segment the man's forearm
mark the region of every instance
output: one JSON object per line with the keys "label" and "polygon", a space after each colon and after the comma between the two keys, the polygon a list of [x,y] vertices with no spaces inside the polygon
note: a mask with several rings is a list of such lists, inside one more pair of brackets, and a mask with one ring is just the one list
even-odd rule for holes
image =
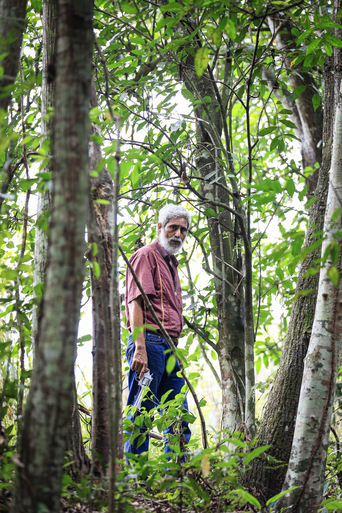
{"label": "man's forearm", "polygon": [[142,302],[141,297],[132,301],[129,305],[131,331],[133,335],[137,328],[140,329],[137,339],[135,342],[136,347],[145,347],[145,340],[144,331],[142,328],[144,321]]}
{"label": "man's forearm", "polygon": [[146,350],[145,336],[143,326],[144,322],[144,318],[142,304],[142,299],[138,298],[129,303],[129,311],[131,330],[133,335],[135,329],[140,328],[138,336],[135,342],[135,350],[132,363],[132,370],[136,370],[141,377],[148,367],[148,360]]}

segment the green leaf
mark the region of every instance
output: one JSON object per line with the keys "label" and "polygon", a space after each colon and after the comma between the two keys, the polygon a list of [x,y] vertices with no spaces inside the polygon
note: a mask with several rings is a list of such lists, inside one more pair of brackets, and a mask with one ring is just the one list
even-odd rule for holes
{"label": "green leaf", "polygon": [[269,499],[266,503],[266,506],[268,506],[274,503],[279,499],[297,488],[299,487],[297,485],[286,490],[281,492],[282,493],[277,494]]}
{"label": "green leaf", "polygon": [[335,512],[342,511],[342,500],[338,499],[328,499],[324,501],[323,501],[321,505],[324,507],[324,511],[331,512]]}
{"label": "green leaf", "polygon": [[174,355],[172,353],[168,359],[166,366],[166,372],[169,374],[173,371],[176,365],[176,359]]}
{"label": "green leaf", "polygon": [[92,261],[93,270],[94,274],[97,279],[99,279],[101,273],[99,264],[97,263],[99,262],[94,261],[93,263]]}
{"label": "green leaf", "polygon": [[333,52],[332,46],[328,43],[325,43],[324,45],[325,51],[328,56],[332,56]]}
{"label": "green leaf", "polygon": [[211,38],[213,42],[216,46],[219,46],[221,44],[222,36],[222,31],[218,28],[216,28],[211,34]]}
{"label": "green leaf", "polygon": [[227,19],[226,22],[224,30],[231,40],[232,38],[233,42],[236,38],[236,30],[234,22],[230,19]]}
{"label": "green leaf", "polygon": [[296,43],[298,47],[309,35],[311,35],[314,29],[315,28],[310,28],[302,33],[296,40]]}
{"label": "green leaf", "polygon": [[290,128],[296,128],[296,125],[292,122],[290,120],[284,119],[280,119],[281,123]]}
{"label": "green leaf", "polygon": [[6,398],[16,399],[17,398],[18,390],[18,385],[16,381],[6,380],[5,381],[3,387],[3,392]]}
{"label": "green leaf", "polygon": [[321,98],[319,94],[317,93],[315,93],[312,98],[312,102],[314,110],[315,112],[320,105],[321,103]]}
{"label": "green leaf", "polygon": [[266,135],[274,131],[276,128],[275,126],[272,126],[263,128],[259,131],[259,135],[262,136]]}
{"label": "green leaf", "polygon": [[337,287],[339,282],[339,273],[338,269],[335,266],[331,266],[329,270],[328,271],[328,276],[333,284],[333,285]]}
{"label": "green leaf", "polygon": [[278,147],[279,139],[280,138],[276,137],[272,139],[270,146],[270,151],[272,151],[276,148]]}
{"label": "green leaf", "polygon": [[295,191],[295,186],[294,182],[291,178],[287,178],[285,186],[287,191],[290,197],[292,197]]}
{"label": "green leaf", "polygon": [[333,35],[329,34],[325,34],[324,38],[326,42],[330,43],[333,46],[337,47],[342,48],[342,40],[339,38]]}
{"label": "green leaf", "polygon": [[285,141],[283,139],[279,139],[278,142],[278,151],[281,152],[285,150]]}
{"label": "green leaf", "polygon": [[292,94],[294,100],[298,98],[299,98],[300,95],[305,91],[307,86],[303,84],[294,89],[293,93]]}
{"label": "green leaf", "polygon": [[110,201],[103,199],[98,199],[94,200],[94,203],[97,204],[109,205],[110,203]]}
{"label": "green leaf", "polygon": [[122,161],[120,165],[120,175],[121,179],[126,178],[128,175],[132,165],[132,162],[128,161]]}
{"label": "green leaf", "polygon": [[240,489],[236,489],[231,492],[232,495],[235,495],[239,497],[242,502],[242,505],[248,503],[254,506],[260,510],[261,510],[261,505],[257,499],[248,492],[246,490]]}
{"label": "green leaf", "polygon": [[8,269],[4,269],[1,273],[0,277],[1,276],[4,279],[9,281],[16,280],[17,278],[17,271],[15,270]]}
{"label": "green leaf", "polygon": [[202,76],[208,64],[209,60],[209,50],[207,47],[203,47],[196,51],[194,65],[195,63],[195,69],[198,76],[198,78]]}
{"label": "green leaf", "polygon": [[307,47],[306,51],[306,55],[308,55],[314,52],[315,49],[320,45],[322,41],[321,38],[316,38],[318,39],[314,39]]}
{"label": "green leaf", "polygon": [[137,12],[137,10],[133,3],[130,1],[124,1],[126,2],[121,2],[121,10],[127,14],[136,14]]}
{"label": "green leaf", "polygon": [[266,446],[261,446],[256,448],[252,451],[246,455],[243,461],[245,465],[246,465],[266,451],[270,448],[270,445],[264,445]]}
{"label": "green leaf", "polygon": [[92,338],[93,337],[89,334],[85,335],[81,336],[83,337],[78,338],[77,342],[79,345],[83,345],[83,343],[91,340]]}
{"label": "green leaf", "polygon": [[210,208],[209,208],[204,211],[204,215],[208,218],[213,217],[217,217],[219,214],[216,213],[214,209]]}

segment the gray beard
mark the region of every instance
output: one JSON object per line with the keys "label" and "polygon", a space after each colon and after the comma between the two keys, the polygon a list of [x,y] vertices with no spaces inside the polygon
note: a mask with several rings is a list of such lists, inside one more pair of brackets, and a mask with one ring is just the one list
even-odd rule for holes
{"label": "gray beard", "polygon": [[[182,248],[184,240],[183,241],[180,239],[176,237],[167,238],[165,234],[164,229],[162,228],[158,236],[158,240],[161,246],[170,254],[176,254],[180,252]],[[179,246],[174,246],[170,245],[170,241],[174,240],[180,243]]]}

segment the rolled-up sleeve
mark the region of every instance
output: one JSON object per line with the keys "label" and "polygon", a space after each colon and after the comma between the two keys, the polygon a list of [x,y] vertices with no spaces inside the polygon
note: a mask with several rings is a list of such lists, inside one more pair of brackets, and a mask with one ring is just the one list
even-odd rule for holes
{"label": "rolled-up sleeve", "polygon": [[[130,262],[136,274],[138,279],[144,290],[147,295],[153,295],[156,293],[154,283],[152,271],[151,264],[147,255],[143,251],[139,251],[131,257]],[[137,285],[129,268],[127,268],[126,279],[126,298],[127,304],[142,295]]]}

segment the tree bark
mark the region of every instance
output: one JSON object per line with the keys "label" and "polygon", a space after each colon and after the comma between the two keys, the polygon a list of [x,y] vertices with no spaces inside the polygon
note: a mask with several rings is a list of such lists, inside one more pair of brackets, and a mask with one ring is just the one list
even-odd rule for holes
{"label": "tree bark", "polygon": [[[276,35],[275,39],[278,49],[284,53],[285,57],[285,65],[288,72],[289,81],[292,91],[301,86],[305,86],[305,90],[295,99],[295,108],[292,108],[300,123],[297,127],[301,133],[301,147],[303,168],[309,166],[314,169],[316,163],[320,164],[322,160],[322,136],[323,112],[321,108],[314,110],[312,98],[317,91],[316,85],[312,74],[302,70],[300,66],[294,66],[290,64],[293,57],[293,53],[296,49],[296,40],[291,31],[293,25],[290,19],[286,14],[278,13],[276,17],[268,17],[268,23],[272,33]],[[318,173],[316,170],[307,180],[309,196],[313,194],[317,185],[318,177]]]}
{"label": "tree bark", "polygon": [[[222,392],[222,429],[232,432],[241,428],[245,420],[246,391],[245,380],[245,331],[242,313],[243,292],[239,285],[241,274],[241,263],[234,247],[236,240],[236,234],[230,212],[223,208],[214,207],[218,203],[229,206],[232,202],[228,191],[216,184],[227,186],[225,175],[218,159],[221,143],[220,139],[222,130],[222,115],[211,80],[205,74],[199,79],[194,69],[193,57],[189,57],[183,69],[183,79],[186,86],[200,104],[194,107],[197,118],[198,146],[197,169],[203,180],[201,191],[203,199],[208,201],[207,206],[213,208],[216,212],[216,216],[208,216],[209,235],[214,275],[215,293],[217,309],[219,338],[217,346],[221,374]],[[205,104],[205,97],[211,97],[211,104]],[[233,271],[235,267],[239,272]]]}
{"label": "tree bark", "polygon": [[[311,275],[310,270],[314,269],[320,254],[320,246],[308,253],[300,267],[296,289],[296,299],[293,304],[290,320],[280,363],[272,388],[265,404],[257,434],[259,445],[271,445],[268,454],[280,462],[282,466],[269,464],[262,458],[253,460],[252,469],[246,477],[249,487],[265,498],[272,497],[281,490],[290,454],[304,365],[304,361],[310,338],[316,302],[318,285],[318,273]],[[331,138],[334,103],[334,86],[331,70],[331,61],[326,64],[325,75],[325,95],[324,99],[325,111],[323,130],[323,152],[317,187],[314,196],[318,199],[309,209],[309,225],[303,250],[310,247],[319,240],[319,233],[323,228],[324,216],[328,186],[328,174],[331,158]],[[307,294],[300,294],[304,291],[311,291]]]}
{"label": "tree bark", "polygon": [[[118,419],[119,426],[117,436],[117,459],[123,459],[123,435],[121,417],[121,384],[122,380],[120,335],[116,337],[113,331],[114,320],[112,315],[111,294],[113,263],[114,210],[114,192],[112,178],[106,167],[96,177],[91,178],[90,211],[88,228],[90,248],[96,248],[95,251],[90,251],[90,258],[93,263],[91,273],[93,316],[93,397],[92,420],[92,458],[93,472],[96,474],[104,472],[104,466],[108,464],[111,451],[110,422],[110,409],[115,409],[114,416]],[[107,367],[108,357],[106,350],[106,341],[107,337],[114,342],[117,351],[116,366],[118,388],[116,402],[110,401],[108,393]],[[90,166],[92,170],[96,170],[102,156],[101,147],[92,139],[90,145]],[[92,88],[92,108],[97,105],[96,91],[93,83]],[[97,127],[93,124],[92,131],[93,135],[100,135]],[[97,200],[105,200],[106,203],[98,203]]]}
{"label": "tree bark", "polygon": [[[91,178],[90,215],[88,224],[90,251],[90,259],[93,264],[91,272],[93,324],[93,384],[92,395],[93,399],[92,416],[92,464],[94,473],[102,473],[109,460],[110,443],[109,428],[109,407],[106,370],[106,358],[105,339],[112,327],[104,326],[105,310],[110,307],[110,286],[112,267],[113,206],[113,189],[112,178],[105,167],[96,178]],[[90,169],[95,171],[102,156],[100,147],[94,140],[90,140]],[[97,105],[95,89],[92,85],[92,108]],[[92,130],[93,135],[99,135],[97,128],[93,125]],[[98,200],[103,200],[108,203],[97,203]]]}
{"label": "tree bark", "polygon": [[[57,0],[43,0],[43,54],[42,77],[42,119],[41,128],[43,144],[51,139],[52,123],[52,113],[55,101],[55,58],[57,35],[58,5]],[[38,329],[42,295],[46,276],[48,245],[48,218],[53,207],[51,191],[47,185],[44,191],[38,193],[37,220],[35,234],[34,269],[33,280],[35,301],[32,313],[32,339],[34,360],[37,353],[38,335]],[[86,471],[89,467],[89,460],[83,444],[79,414],[77,404],[76,382],[72,385],[75,391],[73,396],[74,400],[66,449],[72,463],[68,468],[76,479],[78,474]],[[52,173],[52,167],[50,161],[43,170],[46,173]]]}
{"label": "tree bark", "polygon": [[[91,202],[90,206],[91,214],[89,224],[89,241],[92,245],[96,244],[96,256],[92,255],[91,259],[94,265],[98,265],[96,274],[93,267],[91,271],[93,326],[93,366],[92,413],[92,458],[93,472],[101,474],[109,460],[109,449],[110,445],[109,432],[109,405],[107,389],[105,338],[107,331],[104,325],[104,309],[109,309],[111,271],[112,265],[112,210],[113,190],[111,178],[107,170],[102,170],[99,182],[95,185],[92,179]],[[95,203],[99,199],[103,199],[109,202],[109,205]],[[93,162],[94,155],[91,149],[91,162]],[[91,164],[91,169],[97,168]]]}
{"label": "tree bark", "polygon": [[56,95],[53,134],[54,177],[53,190],[53,210],[51,221],[46,285],[43,299],[42,312],[38,333],[38,351],[25,413],[20,455],[22,465],[18,466],[13,509],[16,513],[34,513],[44,508],[53,513],[58,512],[64,456],[73,403],[73,375],[83,276],[84,228],[87,219],[88,195],[88,151],[91,59],[93,40],[92,24],[93,2],[84,0],[75,1],[59,0],[56,72]]}
{"label": "tree bark", "polygon": [[6,53],[7,55],[0,61],[3,68],[3,75],[0,81],[0,108],[7,111],[10,102],[12,87],[16,79],[19,66],[19,61],[23,35],[25,27],[25,21],[27,0],[2,0],[0,6],[0,55]]}
{"label": "tree bark", "polygon": [[[58,0],[43,0],[43,52],[42,75],[42,105],[41,112],[42,116],[41,129],[43,143],[51,137],[52,123],[51,113],[54,105],[55,85],[55,57],[57,33],[57,24]],[[38,193],[37,218],[35,238],[34,266],[33,283],[34,295],[36,302],[33,307],[32,320],[32,329],[33,351],[34,357],[36,352],[36,345],[38,330],[38,320],[41,300],[46,274],[46,270],[48,246],[48,232],[47,227],[48,221],[48,217],[52,208],[52,197],[50,189],[46,188],[46,191]],[[50,163],[44,168],[44,172],[48,173],[53,172]]]}
{"label": "tree bark", "polygon": [[[342,254],[341,244],[338,248],[339,255],[336,262],[332,256],[332,247],[337,244],[339,239],[337,235],[342,229],[342,218],[341,213],[336,214],[341,207],[342,191],[342,90],[341,88],[335,118],[333,137],[333,145],[329,187],[324,225],[324,241],[322,247],[322,258],[327,257],[320,272],[317,301],[313,326],[308,352],[305,361],[304,371],[291,454],[283,490],[293,487],[298,487],[285,496],[277,506],[278,510],[287,505],[294,513],[310,513],[317,510],[322,499],[325,467],[329,437],[333,400],[342,345],[342,281],[339,276]],[[335,281],[330,273],[333,268],[336,272]]]}
{"label": "tree bark", "polygon": [[[319,277],[318,273],[311,275],[310,270],[315,269],[320,255],[320,247],[316,247],[306,257],[303,261],[300,268],[296,290],[296,299],[293,306],[285,343],[279,367],[271,390],[264,408],[258,432],[258,445],[271,445],[268,454],[280,462],[280,467],[262,459],[253,460],[252,469],[246,476],[248,487],[265,498],[269,498],[280,492],[285,477],[291,450],[299,397],[301,387],[305,357],[311,335],[316,303]],[[322,135],[322,161],[318,176],[318,182],[314,195],[318,200],[309,208],[309,224],[306,239],[303,250],[318,242],[323,227],[331,159],[333,121],[336,103],[336,82],[341,81],[342,62],[340,49],[334,49],[334,57],[326,59],[324,71],[324,113]],[[302,291],[310,291],[309,295],[301,295]],[[298,106],[293,106],[296,111]],[[335,7],[335,13],[339,10]]]}

